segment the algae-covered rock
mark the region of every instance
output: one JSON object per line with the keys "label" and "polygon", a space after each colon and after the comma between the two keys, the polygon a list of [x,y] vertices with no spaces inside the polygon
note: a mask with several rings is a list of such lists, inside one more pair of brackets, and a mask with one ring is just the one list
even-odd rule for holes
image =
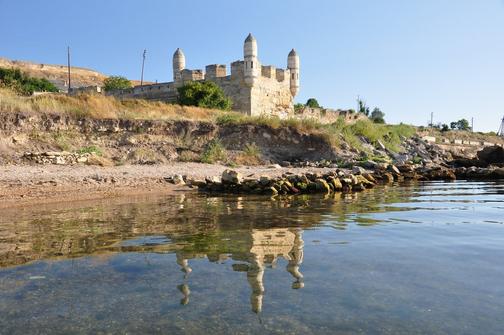
{"label": "algae-covered rock", "polygon": [[262,193],[266,195],[278,195],[278,191],[275,187],[271,186],[272,187],[268,187],[264,189]]}
{"label": "algae-covered rock", "polygon": [[334,190],[337,191],[341,190],[343,186],[339,178],[335,177],[329,177],[329,183],[332,185]]}
{"label": "algae-covered rock", "polygon": [[316,185],[316,189],[318,192],[329,193],[331,192],[331,189],[329,185],[324,179],[320,178],[318,179],[316,179],[315,183]]}

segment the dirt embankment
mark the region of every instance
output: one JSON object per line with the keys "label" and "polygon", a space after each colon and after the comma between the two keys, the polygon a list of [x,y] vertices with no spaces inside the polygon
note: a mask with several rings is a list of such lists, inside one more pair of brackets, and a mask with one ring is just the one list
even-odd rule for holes
{"label": "dirt embankment", "polygon": [[291,127],[273,128],[269,126],[248,124],[232,125],[218,125],[212,122],[180,120],[176,121],[78,118],[57,114],[39,114],[5,113],[0,115],[0,164],[18,164],[27,162],[23,155],[28,152],[65,151],[74,152],[85,151],[92,147],[116,165],[127,164],[150,164],[197,160],[213,141],[217,140],[232,157],[240,153],[248,146],[254,145],[263,163],[278,163],[284,161],[334,160],[338,158],[337,152],[323,136],[305,133]]}

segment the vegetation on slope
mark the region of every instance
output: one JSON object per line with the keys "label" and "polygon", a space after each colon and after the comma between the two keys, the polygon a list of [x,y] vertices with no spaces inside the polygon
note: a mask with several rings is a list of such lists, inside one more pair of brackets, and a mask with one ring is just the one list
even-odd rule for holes
{"label": "vegetation on slope", "polygon": [[[126,119],[185,120],[207,121],[216,123],[220,125],[247,124],[270,127],[276,129],[283,127],[289,127],[305,133],[318,135],[324,138],[337,148],[345,143],[351,147],[360,150],[369,150],[366,142],[379,148],[382,144],[391,151],[399,151],[402,140],[415,134],[415,128],[407,125],[394,125],[376,124],[369,120],[360,120],[353,124],[346,124],[342,118],[332,124],[323,124],[314,119],[299,119],[295,118],[283,119],[265,116],[251,117],[236,112],[190,106],[184,106],[136,99],[132,100],[119,100],[113,97],[100,95],[89,95],[69,96],[62,94],[45,95],[33,97],[21,96],[10,90],[0,89],[0,112],[47,113],[55,113],[78,117]],[[260,151],[251,145],[243,158],[244,161],[260,161]],[[211,149],[204,161],[221,160],[219,147],[217,142]]]}
{"label": "vegetation on slope", "polygon": [[30,95],[34,92],[58,92],[58,88],[46,79],[34,78],[29,76],[22,72],[18,69],[14,69],[0,68],[0,87],[5,87],[13,90],[21,94],[26,95]]}
{"label": "vegetation on slope", "polygon": [[126,78],[122,76],[111,76],[107,78],[103,81],[104,86],[103,87],[105,91],[109,91],[119,89],[124,89],[131,88],[132,86],[131,81]]}
{"label": "vegetation on slope", "polygon": [[406,138],[410,138],[416,133],[416,129],[412,126],[403,124],[395,125],[378,124],[368,120],[360,120],[352,124],[346,124],[343,118],[339,118],[337,122],[330,124],[323,124],[314,119],[298,119],[292,118],[286,119],[282,119],[275,117],[266,117],[264,116],[252,117],[234,113],[228,113],[220,115],[216,120],[218,124],[252,124],[269,126],[273,128],[290,127],[306,132],[320,135],[328,139],[334,145],[339,147],[343,140],[349,145],[357,149],[363,150],[362,139],[366,140],[371,144],[377,146],[381,143],[388,149],[395,152],[399,151],[401,142]]}
{"label": "vegetation on slope", "polygon": [[140,100],[119,100],[113,97],[100,95],[90,95],[68,96],[64,94],[55,94],[27,97],[17,94],[11,90],[4,89],[0,89],[0,112],[46,113],[51,113],[64,114],[79,117],[126,119],[145,119],[176,120],[182,119],[199,120],[211,120],[222,113],[222,111],[210,109],[188,106],[183,106],[152,101]]}
{"label": "vegetation on slope", "polygon": [[179,95],[179,102],[181,105],[194,106],[224,110],[230,110],[232,103],[230,99],[225,96],[223,90],[215,83],[208,81],[192,81],[194,82],[189,82],[181,87],[177,88]]}

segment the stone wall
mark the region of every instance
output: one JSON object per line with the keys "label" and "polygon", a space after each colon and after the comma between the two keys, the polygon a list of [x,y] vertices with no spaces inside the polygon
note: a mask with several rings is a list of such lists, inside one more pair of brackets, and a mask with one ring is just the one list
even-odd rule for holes
{"label": "stone wall", "polygon": [[260,76],[257,81],[251,89],[251,111],[249,115],[257,116],[260,115],[273,115],[285,118],[293,114],[294,110],[293,105],[293,98],[290,89],[289,80],[278,81],[275,76],[274,78],[268,77]]}
{"label": "stone wall", "polygon": [[107,95],[111,95],[116,97],[120,99],[133,99],[158,100],[173,103],[177,101],[178,94],[175,83],[172,82],[168,83],[163,83],[148,85],[140,86],[136,86],[130,89],[118,90],[107,92]]}
{"label": "stone wall", "polygon": [[342,117],[346,123],[352,123],[362,119],[366,119],[366,116],[360,113],[358,113],[352,110],[337,110],[321,108],[315,108],[305,107],[294,114],[296,118],[305,119],[317,119],[319,122],[328,124],[336,122],[338,118]]}
{"label": "stone wall", "polygon": [[473,140],[469,140],[455,139],[451,140],[447,138],[437,138],[434,136],[425,135],[421,137],[425,142],[432,143],[436,143],[444,145],[463,146],[483,147],[492,146],[498,146],[503,147],[504,145],[501,143],[494,143],[485,141]]}

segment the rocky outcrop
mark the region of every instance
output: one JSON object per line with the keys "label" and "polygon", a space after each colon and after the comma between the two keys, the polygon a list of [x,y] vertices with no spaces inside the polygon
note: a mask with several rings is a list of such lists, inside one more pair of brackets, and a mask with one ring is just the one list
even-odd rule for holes
{"label": "rocky outcrop", "polygon": [[486,147],[482,150],[477,153],[477,156],[478,160],[487,166],[493,164],[504,164],[504,148],[503,148],[499,146],[493,146],[489,147]]}
{"label": "rocky outcrop", "polygon": [[30,161],[34,162],[38,164],[46,164],[67,165],[71,165],[79,163],[87,163],[92,154],[88,153],[82,153],[84,154],[66,152],[53,152],[31,153],[27,153],[23,154],[23,157]]}
{"label": "rocky outcrop", "polygon": [[221,177],[206,178],[205,180],[192,180],[187,183],[198,187],[199,191],[215,193],[252,194],[275,195],[322,193],[326,194],[337,192],[342,192],[346,193],[363,191],[367,188],[375,187],[376,181],[371,175],[366,173],[357,175],[338,170],[322,174],[317,173],[293,174],[284,174],[279,177],[262,176],[258,178],[244,178],[238,172],[231,170],[225,170]]}

